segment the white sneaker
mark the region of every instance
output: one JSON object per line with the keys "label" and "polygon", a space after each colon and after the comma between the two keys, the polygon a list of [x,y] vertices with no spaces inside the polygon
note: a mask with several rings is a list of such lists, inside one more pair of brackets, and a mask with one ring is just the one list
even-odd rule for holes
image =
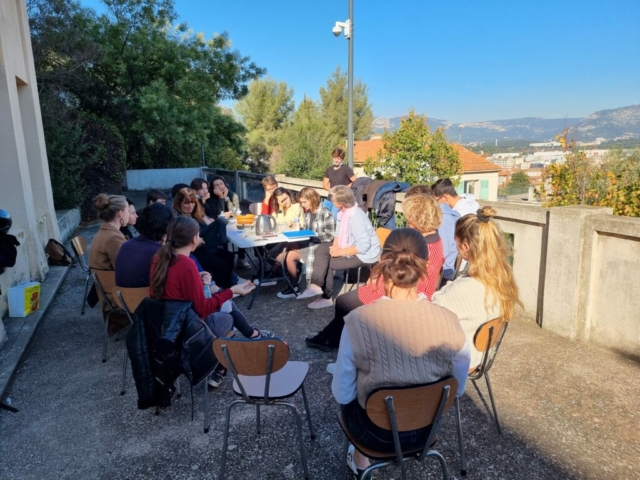
{"label": "white sneaker", "polygon": [[354,456],[355,452],[355,448],[353,444],[349,444],[347,455],[347,465],[352,472],[356,479],[360,479],[364,470],[357,467],[355,461]]}
{"label": "white sneaker", "polygon": [[310,309],[319,309],[331,307],[333,306],[333,303],[331,299],[320,298],[310,303],[307,307]]}
{"label": "white sneaker", "polygon": [[327,365],[326,370],[329,374],[334,375],[336,370],[336,363],[330,363],[328,364]]}
{"label": "white sneaker", "polygon": [[297,298],[297,300],[305,299],[314,297],[323,293],[321,287],[318,286],[314,284],[310,284],[305,290],[304,292],[300,294]]}

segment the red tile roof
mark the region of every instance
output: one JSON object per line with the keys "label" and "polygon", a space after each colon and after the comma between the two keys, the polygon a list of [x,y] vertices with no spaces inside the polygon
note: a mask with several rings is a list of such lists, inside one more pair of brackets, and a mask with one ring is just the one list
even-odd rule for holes
{"label": "red tile roof", "polygon": [[[462,173],[475,172],[486,172],[499,171],[500,167],[487,160],[483,157],[459,145],[454,143],[453,146],[458,153],[462,168]],[[373,140],[358,141],[354,142],[354,163],[363,164],[368,157],[377,158],[377,152],[383,150],[383,143],[382,139],[371,139]]]}

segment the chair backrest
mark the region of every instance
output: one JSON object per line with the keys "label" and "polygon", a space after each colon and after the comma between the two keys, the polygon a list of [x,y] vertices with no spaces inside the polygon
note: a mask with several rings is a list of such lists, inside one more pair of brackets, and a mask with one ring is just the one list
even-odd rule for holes
{"label": "chair backrest", "polygon": [[149,287],[130,288],[115,286],[114,289],[117,293],[114,298],[116,305],[131,314],[135,311],[145,298],[149,298]]}
{"label": "chair backrest", "polygon": [[87,244],[85,238],[81,236],[75,236],[71,241],[71,245],[75,255],[83,270],[87,271],[89,270],[85,260],[84,255],[86,252]]}
{"label": "chair backrest", "polygon": [[116,310],[112,300],[115,289],[115,271],[101,270],[94,270],[92,273],[98,296],[104,307],[105,306],[111,310]]}
{"label": "chair backrest", "polygon": [[477,329],[474,338],[474,344],[477,350],[483,353],[481,362],[476,368],[471,370],[468,377],[472,379],[477,379],[481,377],[491,368],[500,346],[508,325],[508,321],[500,316],[499,318],[486,322]]}
{"label": "chair backrest", "polygon": [[477,350],[481,352],[485,352],[494,348],[501,340],[507,325],[507,322],[501,316],[499,318],[486,322],[479,327],[474,335],[474,344]]}
{"label": "chair backrest", "polygon": [[445,392],[445,388],[449,387],[446,400],[441,415],[444,415],[453,403],[458,386],[457,380],[453,377],[447,377],[436,382],[426,385],[379,389],[370,394],[366,402],[366,412],[373,423],[386,430],[392,430],[392,422],[386,399],[389,397],[393,398],[393,406],[398,431],[408,431],[426,427],[434,423]]}
{"label": "chair backrest", "polygon": [[[214,342],[213,347],[215,356],[224,367],[235,372],[240,375],[249,376],[258,376],[265,375],[276,372],[284,367],[288,361],[289,357],[289,349],[286,343],[277,338],[255,340],[245,339],[217,338]],[[268,367],[269,349],[273,345],[272,364],[270,373]],[[225,355],[224,349],[228,355]]]}
{"label": "chair backrest", "polygon": [[378,238],[381,247],[383,247],[386,240],[392,231],[392,230],[386,228],[380,227],[376,229],[376,234]]}

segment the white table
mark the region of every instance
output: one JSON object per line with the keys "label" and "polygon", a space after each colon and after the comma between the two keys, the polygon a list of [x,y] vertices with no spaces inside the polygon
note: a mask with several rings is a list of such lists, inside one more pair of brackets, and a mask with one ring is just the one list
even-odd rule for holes
{"label": "white table", "polygon": [[[244,231],[237,228],[236,222],[232,220],[226,226],[228,240],[234,245],[239,248],[248,249],[254,249],[255,256],[258,260],[257,267],[250,256],[249,259],[256,269],[260,282],[253,292],[251,301],[247,309],[251,309],[257,295],[259,289],[262,285],[265,275],[265,266],[268,254],[267,249],[256,248],[271,245],[286,243],[287,244],[311,240],[309,236],[303,236],[292,238],[286,236],[281,233],[274,236],[265,237],[254,235],[246,236]],[[284,261],[282,267],[284,278],[293,290],[293,286],[286,274],[286,261]],[[282,255],[286,260],[286,245]],[[275,278],[278,281],[281,277]]]}

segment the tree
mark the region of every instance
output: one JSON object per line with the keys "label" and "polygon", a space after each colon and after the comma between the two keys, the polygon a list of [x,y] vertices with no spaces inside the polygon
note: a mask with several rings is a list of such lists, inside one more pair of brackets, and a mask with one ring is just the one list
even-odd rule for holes
{"label": "tree", "polygon": [[[193,34],[185,24],[174,25],[177,17],[171,0],[104,0],[108,13],[98,16],[93,10],[81,8],[74,0],[30,0],[28,5],[35,66],[50,164],[57,171],[52,173],[54,198],[58,207],[74,206],[69,202],[78,202],[77,195],[67,192],[68,185],[82,185],[81,177],[93,169],[98,174],[96,159],[97,151],[83,141],[105,138],[104,147],[116,149],[107,153],[106,158],[114,159],[124,151],[123,161],[113,161],[113,168],[132,168],[193,166],[199,164],[201,147],[216,166],[240,168],[245,154],[245,128],[217,105],[221,100],[242,98],[248,91],[247,83],[265,72],[233,49],[225,33],[206,40],[202,34]],[[110,192],[116,191],[120,184],[116,182],[108,186]],[[123,148],[116,147],[115,137],[121,139]],[[108,178],[118,178],[116,172]],[[90,127],[94,133],[85,134]]]}
{"label": "tree", "polygon": [[[320,91],[321,116],[328,132],[334,139],[334,145],[344,145],[348,135],[348,104],[347,75],[341,72],[340,67],[337,67],[333,74],[328,78],[326,88],[321,86]],[[354,140],[360,140],[367,139],[371,133],[373,118],[371,106],[368,101],[368,88],[361,80],[357,80],[354,85],[353,99]]]}
{"label": "tree", "polygon": [[365,173],[380,179],[403,181],[413,184],[430,184],[439,178],[449,177],[457,184],[457,176],[461,168],[457,152],[446,138],[442,129],[437,129],[435,133],[431,133],[425,115],[417,115],[411,109],[408,116],[402,119],[400,127],[395,133],[384,132],[383,137],[383,150],[377,154],[377,159],[368,158],[364,167]]}
{"label": "tree", "polygon": [[319,106],[311,100],[305,97],[298,107],[291,125],[284,130],[280,136],[280,161],[277,167],[276,173],[283,173],[288,176],[321,180],[330,161],[331,152],[335,145],[331,134],[326,130]]}
{"label": "tree", "polygon": [[278,136],[283,128],[288,125],[294,112],[293,89],[287,87],[286,82],[278,82],[268,77],[264,79],[257,79],[250,83],[248,95],[236,103],[235,110],[241,118],[247,131],[247,157],[254,169],[261,170],[268,166],[268,160],[278,142]]}
{"label": "tree", "polygon": [[523,190],[529,188],[530,181],[529,177],[526,173],[522,172],[515,172],[511,177],[509,184],[514,190]]}
{"label": "tree", "polygon": [[603,167],[606,171],[606,191],[600,203],[603,206],[610,206],[613,210],[613,214],[636,217],[640,217],[640,149],[636,149],[629,154],[618,148],[609,153]]}

